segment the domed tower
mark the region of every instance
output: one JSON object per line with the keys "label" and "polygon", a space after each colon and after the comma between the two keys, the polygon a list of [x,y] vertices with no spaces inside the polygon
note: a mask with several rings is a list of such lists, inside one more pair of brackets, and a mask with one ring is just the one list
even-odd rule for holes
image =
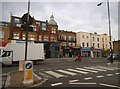
{"label": "domed tower", "polygon": [[58,40],[58,36],[57,38],[58,32],[58,27],[57,23],[54,19],[54,18],[53,14],[52,14],[48,23],[48,29],[51,35],[50,37],[50,41],[53,42],[57,42]]}

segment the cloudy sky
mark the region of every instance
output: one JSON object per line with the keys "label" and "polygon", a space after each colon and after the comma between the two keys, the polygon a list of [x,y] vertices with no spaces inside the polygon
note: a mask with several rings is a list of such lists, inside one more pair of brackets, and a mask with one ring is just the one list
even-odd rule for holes
{"label": "cloudy sky", "polygon": [[[97,32],[98,34],[107,33],[108,35],[108,22],[107,7],[106,0],[100,0],[96,2],[97,1],[89,2],[52,2],[34,2],[31,0],[30,9],[30,13],[32,17],[33,15],[36,20],[41,20],[45,21],[48,20],[49,22],[51,14],[53,13],[53,14],[55,18],[54,18],[57,23],[59,27],[57,28],[60,30],[64,30],[76,32],[82,31],[87,32],[92,32],[90,33]],[[19,17],[23,16],[23,14],[27,12],[27,7],[28,3],[26,2],[4,2],[6,1],[2,2],[2,20],[5,21],[9,22],[10,20],[10,13],[11,13],[15,16],[19,16]],[[111,24],[111,30],[112,32],[113,40],[116,39],[117,41],[118,37],[118,2],[110,2],[110,6]],[[98,6],[96,5],[102,1],[104,1],[101,6]]]}

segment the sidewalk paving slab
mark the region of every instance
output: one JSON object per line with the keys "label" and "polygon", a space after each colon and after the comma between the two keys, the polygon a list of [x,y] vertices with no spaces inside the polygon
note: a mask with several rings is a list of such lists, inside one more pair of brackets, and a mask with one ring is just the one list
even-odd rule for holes
{"label": "sidewalk paving slab", "polygon": [[[46,82],[43,80],[45,79],[41,76],[36,75],[38,74],[33,73],[33,83],[31,84],[24,85],[23,82],[24,79],[23,72],[19,71],[13,71],[15,72],[11,72],[8,74],[5,86],[6,88],[11,87],[12,88],[13,87],[17,87],[15,88],[19,87],[17,88],[22,87],[30,87],[40,84],[42,85],[42,83]],[[41,85],[39,85],[39,86],[40,86]],[[43,82],[43,81],[44,81],[44,82]]]}

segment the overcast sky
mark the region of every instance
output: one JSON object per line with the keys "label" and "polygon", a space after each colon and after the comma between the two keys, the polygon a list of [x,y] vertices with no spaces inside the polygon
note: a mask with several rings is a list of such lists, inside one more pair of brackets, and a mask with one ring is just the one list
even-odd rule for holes
{"label": "overcast sky", "polygon": [[[104,0],[104,4],[103,2],[101,6],[98,6],[96,5],[102,1],[94,2],[31,2],[30,7],[30,13],[32,17],[33,15],[36,20],[41,20],[45,21],[48,20],[49,22],[52,12],[55,18],[54,19],[57,23],[59,27],[57,28],[60,30],[64,30],[76,32],[82,31],[86,32],[90,32],[91,33],[96,32],[99,34],[105,33],[108,34],[108,22],[107,7],[106,0]],[[27,7],[28,3],[26,2],[2,2],[2,20],[5,21],[9,22],[10,20],[10,12],[15,16],[19,16],[19,17],[23,16],[23,14],[27,12]],[[111,24],[111,30],[112,32],[113,40],[116,39],[117,41],[118,37],[118,2],[110,2],[110,6]]]}

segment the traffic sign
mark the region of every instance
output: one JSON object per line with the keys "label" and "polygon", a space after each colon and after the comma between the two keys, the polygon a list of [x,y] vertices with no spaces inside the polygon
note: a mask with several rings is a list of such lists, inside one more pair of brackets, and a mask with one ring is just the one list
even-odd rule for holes
{"label": "traffic sign", "polygon": [[28,63],[24,66],[26,66],[26,69],[31,69],[32,68],[32,64],[30,63]]}

